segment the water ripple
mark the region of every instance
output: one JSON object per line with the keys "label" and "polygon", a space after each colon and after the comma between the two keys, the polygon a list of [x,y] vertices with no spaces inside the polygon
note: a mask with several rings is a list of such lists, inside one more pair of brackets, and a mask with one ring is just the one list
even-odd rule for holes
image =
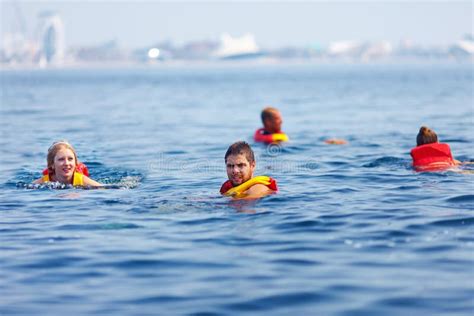
{"label": "water ripple", "polygon": [[[3,71],[0,135],[0,219],[0,314],[25,315],[227,315],[263,314],[268,315],[470,315],[474,309],[472,279],[474,241],[472,175],[468,172],[417,173],[412,170],[409,152],[421,121],[430,122],[451,146],[455,158],[472,159],[472,64],[457,63],[448,65],[387,66],[375,65],[269,65],[254,67],[146,67],[138,69]],[[254,201],[236,202],[220,196],[218,190],[226,175],[223,155],[234,140],[249,139],[259,124],[259,107],[268,102],[279,104],[291,142],[269,152],[267,145],[253,144],[259,174],[266,174],[278,180],[279,193]],[[44,167],[47,147],[58,137],[70,138],[94,179],[107,184],[100,190],[73,189],[69,186],[32,186]],[[328,146],[322,141],[332,137],[350,140],[347,146]],[[460,171],[472,171],[467,164]],[[280,100],[291,100],[291,107]]]}
{"label": "water ripple", "polygon": [[462,195],[458,196],[446,199],[447,202],[454,203],[458,203],[462,204],[467,203],[474,207],[474,195]]}
{"label": "water ripple", "polygon": [[288,307],[296,305],[313,304],[316,302],[327,302],[336,298],[328,293],[302,292],[296,292],[298,293],[277,294],[255,299],[230,304],[226,304],[223,306],[232,311],[267,311],[276,309],[282,307]]}
{"label": "water ripple", "polygon": [[133,223],[104,223],[102,224],[70,224],[58,226],[56,229],[69,231],[70,230],[74,231],[81,230],[87,231],[90,230],[112,230],[131,229],[135,229],[142,228],[144,227]]}
{"label": "water ripple", "polygon": [[372,168],[384,166],[396,166],[400,167],[401,166],[405,167],[408,163],[406,159],[403,159],[396,157],[387,156],[385,157],[378,158],[371,162],[363,165],[363,167],[368,168]]}
{"label": "water ripple", "polygon": [[466,226],[472,226],[474,223],[474,217],[463,217],[465,218],[448,219],[431,222],[430,225],[439,226],[455,227]]}

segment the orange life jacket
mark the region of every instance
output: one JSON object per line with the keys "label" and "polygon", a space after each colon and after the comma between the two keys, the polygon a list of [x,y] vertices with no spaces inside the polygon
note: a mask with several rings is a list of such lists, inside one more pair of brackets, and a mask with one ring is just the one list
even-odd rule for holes
{"label": "orange life jacket", "polygon": [[413,166],[419,171],[433,171],[442,170],[454,166],[455,164],[449,145],[444,143],[432,143],[415,147],[411,151],[411,155],[413,159]]}

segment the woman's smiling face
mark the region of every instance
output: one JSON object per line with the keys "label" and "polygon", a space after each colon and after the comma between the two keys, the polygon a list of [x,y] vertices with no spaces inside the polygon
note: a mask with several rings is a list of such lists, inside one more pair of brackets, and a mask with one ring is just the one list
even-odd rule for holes
{"label": "woman's smiling face", "polygon": [[61,181],[61,179],[68,179],[72,178],[76,165],[75,155],[74,155],[73,151],[67,148],[61,148],[56,154],[54,158],[54,163],[53,165],[54,173],[57,179],[57,181]]}

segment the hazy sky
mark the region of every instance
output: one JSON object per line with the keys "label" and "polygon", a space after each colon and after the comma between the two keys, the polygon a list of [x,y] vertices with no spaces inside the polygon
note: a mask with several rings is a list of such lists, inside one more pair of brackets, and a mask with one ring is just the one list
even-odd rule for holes
{"label": "hazy sky", "polygon": [[196,1],[99,1],[10,1],[0,0],[2,20],[1,25],[3,33],[19,27],[21,19],[29,35],[33,35],[38,26],[38,13],[47,10],[55,11],[60,14],[65,26],[66,42],[68,46],[91,45],[115,39],[122,47],[129,48],[146,47],[163,40],[171,40],[178,44],[194,40],[212,39],[217,40],[224,31],[236,37],[248,33],[254,34],[258,45],[262,48],[272,48],[284,46],[303,46],[314,43],[325,45],[332,41],[343,40],[360,40],[367,41],[388,40],[395,44],[404,39],[424,45],[442,45],[452,43],[473,32],[473,1],[342,1],[338,2],[320,1],[291,2],[287,1],[212,1],[208,2]]}

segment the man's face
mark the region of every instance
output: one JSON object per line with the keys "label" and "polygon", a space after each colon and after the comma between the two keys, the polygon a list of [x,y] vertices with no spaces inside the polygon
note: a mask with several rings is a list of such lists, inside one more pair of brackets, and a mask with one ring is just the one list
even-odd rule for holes
{"label": "man's face", "polygon": [[246,156],[242,154],[236,155],[228,155],[226,162],[226,169],[228,178],[232,183],[235,186],[239,185],[247,181],[253,177],[253,172],[255,168],[255,161],[251,163],[247,160]]}
{"label": "man's face", "polygon": [[279,112],[275,111],[272,112],[272,117],[265,120],[264,125],[266,130],[271,133],[277,133],[281,131],[282,119],[281,115]]}

